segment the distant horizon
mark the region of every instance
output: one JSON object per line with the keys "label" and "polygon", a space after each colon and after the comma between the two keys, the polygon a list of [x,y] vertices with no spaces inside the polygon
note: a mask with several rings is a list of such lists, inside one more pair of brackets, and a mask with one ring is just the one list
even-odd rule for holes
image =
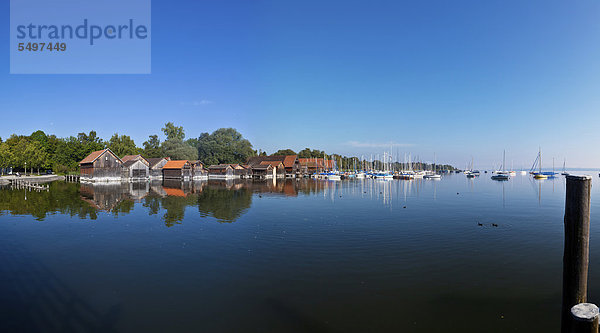
{"label": "distant horizon", "polygon": [[[163,124],[169,121],[184,127],[188,138],[224,127],[234,127],[258,149],[272,153],[279,149],[300,150],[307,147],[350,156],[381,154],[390,150],[402,160],[405,153],[429,162],[436,160],[462,168],[474,159],[475,168],[491,168],[500,164],[506,149],[506,164],[528,170],[541,147],[546,167],[554,156],[556,168],[565,160],[574,168],[600,164],[599,149],[600,99],[596,98],[600,87],[600,19],[600,3],[588,0],[574,3],[558,1],[463,1],[459,3],[436,0],[427,3],[383,1],[376,5],[355,1],[306,1],[292,4],[279,1],[246,1],[212,2],[185,0],[152,0],[152,75],[9,75],[9,24],[0,25],[0,59],[6,66],[0,77],[0,107],[6,120],[0,123],[0,137],[5,138],[14,132],[28,136],[37,129],[62,137],[95,130],[104,140],[116,133],[129,135],[139,147],[152,134],[160,135]],[[9,13],[9,1],[0,3],[0,10]]]}

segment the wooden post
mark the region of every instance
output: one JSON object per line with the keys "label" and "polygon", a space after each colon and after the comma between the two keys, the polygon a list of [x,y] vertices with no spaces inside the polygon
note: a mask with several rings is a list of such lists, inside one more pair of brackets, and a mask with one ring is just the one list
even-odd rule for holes
{"label": "wooden post", "polygon": [[590,194],[592,181],[590,176],[582,176],[568,175],[566,178],[566,195],[564,225],[564,238],[563,275],[561,333],[566,333],[570,332],[572,319],[570,313],[573,306],[587,301],[587,286],[589,255],[590,202]]}
{"label": "wooden post", "polygon": [[599,325],[599,311],[598,307],[594,304],[588,303],[581,303],[572,307],[570,312],[571,312],[572,326],[571,333],[598,333]]}

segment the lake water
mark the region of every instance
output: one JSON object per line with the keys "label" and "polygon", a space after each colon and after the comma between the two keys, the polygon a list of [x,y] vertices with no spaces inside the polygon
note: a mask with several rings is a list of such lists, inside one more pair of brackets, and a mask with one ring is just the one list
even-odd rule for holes
{"label": "lake water", "polygon": [[[218,181],[96,185],[53,182],[48,193],[0,188],[0,331],[197,332],[504,332],[559,331],[561,294],[565,177],[540,181],[519,175],[506,182],[492,181],[489,173],[471,180],[460,174],[447,175],[441,180],[361,180],[327,181],[307,179],[277,181]],[[600,245],[598,175],[593,173],[592,199],[589,301],[600,304]]]}

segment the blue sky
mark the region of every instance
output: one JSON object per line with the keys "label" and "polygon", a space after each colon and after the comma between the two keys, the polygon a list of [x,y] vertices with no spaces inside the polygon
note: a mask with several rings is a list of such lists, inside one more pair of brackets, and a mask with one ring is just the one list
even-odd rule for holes
{"label": "blue sky", "polygon": [[600,167],[600,130],[600,3],[596,1],[326,1],[230,1],[152,0],[152,75],[9,75],[9,1],[0,5],[6,24],[0,25],[0,60],[5,69],[0,74],[0,108],[4,116],[0,126],[1,138],[15,132],[26,135],[38,129],[64,137],[93,129],[106,139],[116,132],[130,135],[140,147],[150,134],[158,134],[167,120],[184,126],[188,138],[223,127],[235,127],[258,148],[271,152],[280,148],[317,148],[332,152],[369,156],[391,149],[432,161],[435,152],[439,161],[464,166],[472,157],[481,168],[500,163],[504,148],[507,152],[507,165],[513,161],[515,168],[530,167],[540,145],[549,164],[553,156],[561,166],[564,157],[570,167]]}

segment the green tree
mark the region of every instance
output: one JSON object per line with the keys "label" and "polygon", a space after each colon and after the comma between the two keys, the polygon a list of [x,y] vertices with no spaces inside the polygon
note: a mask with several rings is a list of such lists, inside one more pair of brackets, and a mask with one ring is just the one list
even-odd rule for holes
{"label": "green tree", "polygon": [[198,155],[200,160],[204,163],[209,165],[213,164],[228,163],[245,163],[250,156],[255,156],[257,152],[252,149],[252,144],[246,139],[236,130],[232,128],[222,128],[215,131],[211,134],[207,133],[202,133],[198,139]]}
{"label": "green tree", "polygon": [[88,134],[82,133],[78,133],[77,139],[81,144],[83,149],[88,152],[88,154],[94,151],[101,150],[105,148],[105,144],[102,139],[98,137],[96,132],[92,130]]}
{"label": "green tree", "polygon": [[119,157],[121,157],[128,155],[138,154],[142,151],[135,144],[134,140],[132,140],[129,136],[125,135],[120,135],[116,132],[111,138],[108,143],[108,148]]}
{"label": "green tree", "polygon": [[316,158],[318,157],[323,158],[323,157],[325,153],[324,151],[316,150],[312,150],[309,148],[305,148],[298,153],[298,157],[301,158]]}
{"label": "green tree", "polygon": [[162,157],[162,150],[160,144],[161,144],[160,140],[157,135],[150,135],[148,140],[143,143],[144,148],[144,152],[143,153],[145,157],[150,158],[155,158]]}
{"label": "green tree", "polygon": [[39,170],[44,164],[47,158],[47,154],[43,148],[42,144],[38,141],[32,140],[26,143],[25,150],[23,154],[25,157],[25,162],[27,162],[27,166],[33,171],[33,169],[37,169],[37,173],[39,174]]}
{"label": "green tree", "polygon": [[167,122],[162,130],[167,139],[162,143],[162,150],[163,156],[171,157],[174,160],[198,160],[198,153],[196,148],[183,141],[185,137],[183,127],[179,127],[170,122]]}
{"label": "green tree", "polygon": [[0,169],[2,170],[2,174],[4,174],[4,169],[10,166],[13,158],[12,153],[8,144],[6,143],[0,143]]}
{"label": "green tree", "polygon": [[176,126],[171,122],[167,122],[169,123],[166,123],[164,128],[162,128],[163,133],[164,133],[168,140],[183,141],[185,137],[185,135],[184,130],[182,126]]}
{"label": "green tree", "polygon": [[296,153],[291,149],[281,149],[283,150],[279,150],[272,155],[296,155]]}
{"label": "green tree", "polygon": [[32,147],[34,150],[31,157],[31,166],[37,168],[38,173],[39,175],[39,169],[42,168],[48,167],[49,163],[48,162],[50,154],[49,139],[47,135],[43,131],[39,130],[30,135],[31,144],[33,145]]}

